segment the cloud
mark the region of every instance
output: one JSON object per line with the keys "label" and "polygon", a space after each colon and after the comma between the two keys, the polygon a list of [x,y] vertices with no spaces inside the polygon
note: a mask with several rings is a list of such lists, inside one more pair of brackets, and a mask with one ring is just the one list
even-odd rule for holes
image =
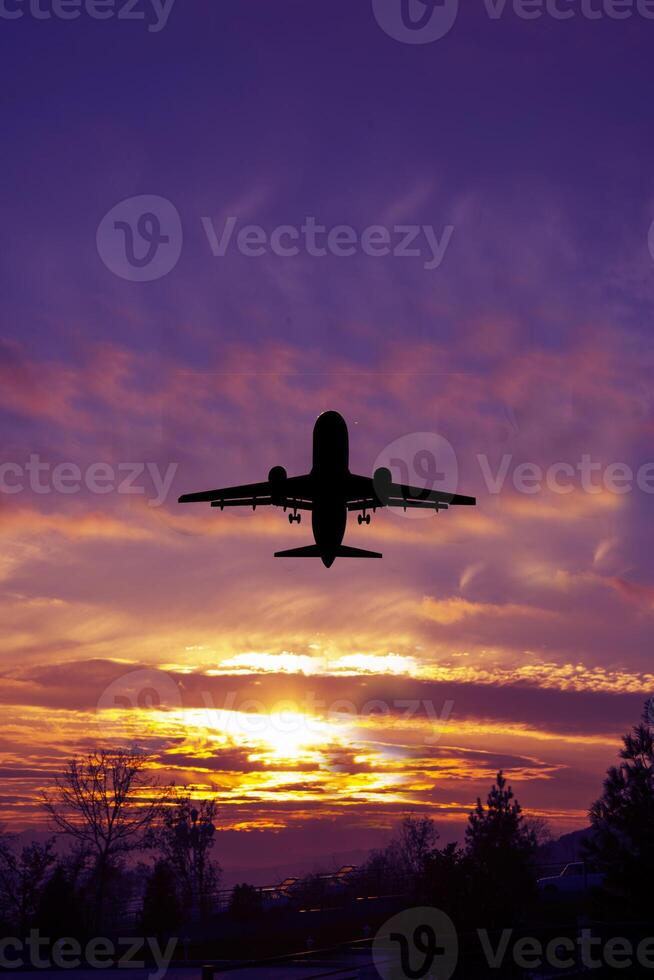
{"label": "cloud", "polygon": [[466,566],[459,579],[459,589],[463,590],[483,571],[486,566],[482,561]]}
{"label": "cloud", "polygon": [[[651,599],[637,497],[608,494],[519,495],[510,480],[514,467],[527,458],[544,467],[591,451],[598,459],[639,458],[643,426],[626,379],[641,371],[640,353],[621,348],[611,333],[590,339],[579,334],[571,349],[534,350],[521,344],[519,324],[512,317],[497,323],[516,346],[508,353],[484,337],[495,320],[470,319],[453,343],[381,341],[365,365],[338,352],[315,361],[315,350],[285,341],[207,346],[201,364],[160,356],[155,372],[149,353],[117,346],[88,346],[77,364],[32,360],[18,345],[10,351],[26,389],[49,384],[48,398],[25,400],[18,389],[6,392],[5,406],[21,439],[15,459],[48,444],[50,461],[145,460],[179,464],[175,484],[164,507],[150,508],[142,497],[92,494],[1,497],[2,610],[7,660],[2,692],[12,739],[5,763],[17,788],[12,806],[34,814],[35,793],[64,756],[116,731],[145,739],[158,754],[160,770],[221,795],[233,826],[272,828],[322,819],[344,801],[362,825],[385,824],[415,806],[459,822],[500,763],[512,769],[528,807],[565,823],[583,813],[622,732],[629,727],[654,683],[649,667]],[[354,563],[340,562],[327,576],[322,566],[276,561],[271,554],[279,542],[308,539],[304,524],[292,532],[279,513],[214,514],[207,508],[178,508],[177,492],[262,477],[276,463],[301,473],[310,467],[310,430],[318,411],[331,406],[344,410],[350,422],[352,470],[368,473],[380,449],[406,432],[430,430],[444,434],[457,450],[461,489],[478,495],[479,505],[420,521],[377,513],[370,528],[349,528],[350,541],[386,552],[373,581]],[[315,741],[272,735],[256,744],[209,722],[229,711],[245,717],[247,699],[254,714],[276,710],[283,701],[319,718],[338,700],[355,708],[328,719],[330,736]],[[126,672],[165,664],[180,694],[181,708],[122,720],[96,709],[102,693]],[[486,453],[495,467],[505,452],[511,456],[508,483],[499,495],[488,493],[476,456]],[[584,775],[584,752],[594,778]]]}
{"label": "cloud", "polygon": [[546,617],[554,615],[551,611],[509,603],[501,605],[488,603],[478,603],[458,597],[438,600],[426,596],[422,601],[421,611],[425,617],[438,623],[446,625],[456,624],[467,618],[480,616],[504,618],[513,620],[519,617]]}

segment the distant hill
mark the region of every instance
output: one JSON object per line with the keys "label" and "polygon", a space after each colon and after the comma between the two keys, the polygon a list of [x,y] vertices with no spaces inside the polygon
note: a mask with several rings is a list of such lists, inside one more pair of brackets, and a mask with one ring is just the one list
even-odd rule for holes
{"label": "distant hill", "polygon": [[[284,862],[274,864],[265,860],[262,855],[252,855],[250,861],[244,860],[243,848],[216,848],[215,856],[223,868],[222,888],[230,888],[241,881],[260,886],[276,884],[288,876],[301,877],[314,872],[324,873],[334,871],[347,864],[362,865],[369,854],[369,849],[360,848],[328,854],[311,853],[294,856],[290,850]],[[539,847],[537,853],[537,864],[544,869],[551,865],[552,871],[568,863],[584,860],[583,844],[592,833],[591,827],[587,827],[564,835]],[[50,837],[57,836],[57,848],[60,853],[66,853],[73,845],[64,835],[58,835],[35,829],[29,829],[16,834],[18,846],[34,842],[42,843]],[[137,853],[128,860],[128,865],[139,860],[148,860],[148,854]]]}
{"label": "distant hill", "polygon": [[559,838],[539,847],[537,854],[538,863],[545,865],[551,864],[556,865],[579,861],[584,859],[583,844],[592,835],[592,829],[588,827],[565,834]]}

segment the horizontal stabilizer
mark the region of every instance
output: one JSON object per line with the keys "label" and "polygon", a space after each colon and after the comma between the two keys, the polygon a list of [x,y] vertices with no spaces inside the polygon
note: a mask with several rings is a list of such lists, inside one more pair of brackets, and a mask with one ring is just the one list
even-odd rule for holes
{"label": "horizontal stabilizer", "polygon": [[365,558],[381,558],[383,557],[382,553],[375,552],[341,545],[336,553],[336,557]]}
{"label": "horizontal stabilizer", "polygon": [[308,557],[321,558],[321,552],[316,545],[307,546],[274,553],[276,557]]}
{"label": "horizontal stabilizer", "polygon": [[[302,547],[274,553],[275,557],[298,558],[304,557],[311,558],[323,558],[321,550],[315,545]],[[382,554],[375,552],[365,550],[342,545],[337,549],[335,557],[364,558],[382,558]]]}

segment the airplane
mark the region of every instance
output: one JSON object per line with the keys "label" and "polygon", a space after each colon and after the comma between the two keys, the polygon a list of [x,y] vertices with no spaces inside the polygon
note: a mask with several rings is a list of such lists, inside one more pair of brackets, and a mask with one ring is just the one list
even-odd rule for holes
{"label": "airplane", "polygon": [[343,545],[343,541],[349,512],[358,512],[358,525],[370,525],[371,512],[383,507],[424,508],[440,511],[455,505],[475,506],[477,501],[474,497],[394,483],[390,469],[379,466],[372,478],[349,473],[349,430],[343,417],[337,411],[326,411],[319,416],[313,429],[313,464],[310,473],[290,478],[283,466],[274,466],[269,472],[268,481],[181,495],[178,503],[208,502],[214,508],[249,506],[254,510],[260,506],[274,506],[289,510],[288,519],[290,524],[301,522],[301,511],[311,511],[314,544],[274,553],[279,558],[319,557],[326,568],[331,567],[337,557],[364,558],[382,558],[383,554]]}

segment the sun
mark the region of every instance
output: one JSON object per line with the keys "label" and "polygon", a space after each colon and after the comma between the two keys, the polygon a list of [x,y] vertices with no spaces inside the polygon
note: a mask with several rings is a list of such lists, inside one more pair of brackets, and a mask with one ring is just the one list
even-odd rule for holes
{"label": "sun", "polygon": [[297,712],[272,712],[258,717],[259,729],[253,739],[261,746],[261,752],[256,751],[250,756],[253,760],[258,758],[281,761],[317,760],[321,755],[325,744],[336,740],[337,734],[333,726],[313,716]]}

